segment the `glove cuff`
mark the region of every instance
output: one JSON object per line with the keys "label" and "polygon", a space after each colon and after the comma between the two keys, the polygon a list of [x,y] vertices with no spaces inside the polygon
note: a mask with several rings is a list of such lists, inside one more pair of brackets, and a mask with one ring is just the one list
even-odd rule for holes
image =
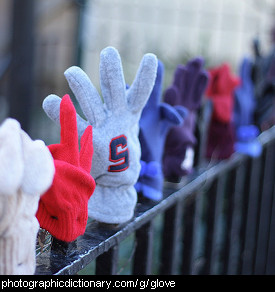
{"label": "glove cuff", "polygon": [[220,160],[224,159],[228,159],[234,152],[235,134],[234,127],[232,123],[226,123],[218,122],[217,120],[211,119],[209,124],[207,141],[206,152],[206,158]]}
{"label": "glove cuff", "polygon": [[103,223],[114,224],[119,224],[124,223],[128,221],[132,218],[134,214],[134,210],[137,202],[137,193],[134,186],[129,187],[125,188],[125,186],[113,188],[108,186],[97,185],[93,194],[88,203],[88,216],[98,221]]}
{"label": "glove cuff", "polygon": [[141,161],[142,168],[141,169],[140,175],[138,181],[135,185],[135,189],[139,192],[142,192],[143,196],[152,200],[157,201],[162,200],[163,178],[162,167],[160,163],[156,161],[144,162],[146,161]]}
{"label": "glove cuff", "polygon": [[60,240],[68,242],[74,241],[80,235],[84,234],[86,227],[88,216],[87,211],[83,205],[83,210],[81,213],[81,217],[76,215],[72,210],[69,212],[62,212],[57,216],[52,215],[47,209],[45,205],[41,199],[36,216],[40,223],[40,227],[47,230],[51,235]]}
{"label": "glove cuff", "polygon": [[258,157],[262,152],[262,146],[260,142],[258,141],[257,136],[258,136],[260,132],[258,128],[256,126],[252,125],[247,125],[245,126],[241,126],[237,129],[236,133],[237,139],[234,146],[236,151],[240,153],[246,154],[253,157]]}
{"label": "glove cuff", "polygon": [[4,236],[0,236],[0,275],[33,275],[35,271],[36,263],[35,255],[36,237],[38,229],[38,223],[36,220],[37,224],[33,227],[31,237],[29,233],[25,234],[23,229],[14,229],[14,231],[10,230],[8,232],[9,234]]}
{"label": "glove cuff", "polygon": [[188,169],[186,169],[182,168],[182,162],[184,161],[184,157],[180,158],[179,156],[171,155],[165,155],[163,159],[163,172],[165,179],[170,181],[170,180],[174,181],[173,177],[174,178],[178,178],[189,174],[192,172],[192,168]]}
{"label": "glove cuff", "polygon": [[254,125],[250,124],[251,125],[246,125],[238,127],[236,131],[236,135],[237,141],[244,142],[250,142],[254,140],[260,133],[259,129]]}

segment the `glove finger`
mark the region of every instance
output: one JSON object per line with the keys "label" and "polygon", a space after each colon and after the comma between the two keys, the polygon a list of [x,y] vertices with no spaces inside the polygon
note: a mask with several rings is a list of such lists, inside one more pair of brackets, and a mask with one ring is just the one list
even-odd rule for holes
{"label": "glove finger", "polygon": [[153,106],[159,104],[160,102],[162,91],[162,84],[164,72],[164,66],[163,64],[159,59],[158,62],[157,74],[154,86],[149,99],[146,105],[147,107],[147,104],[150,108],[151,104]]}
{"label": "glove finger", "polygon": [[56,98],[54,99],[56,103],[60,103],[60,144],[52,144],[48,146],[54,159],[65,161],[73,165],[79,166],[78,134],[77,131],[76,112],[72,102],[71,101],[69,95],[65,95],[62,99]]}
{"label": "glove finger", "polygon": [[129,108],[133,112],[138,112],[142,110],[146,103],[152,91],[155,81],[157,72],[158,62],[156,56],[153,54],[145,54],[141,62],[135,78],[130,88],[127,92],[127,100]]}
{"label": "glove finger", "polygon": [[86,129],[84,133],[81,138],[80,160],[80,164],[83,169],[84,169],[89,173],[90,173],[92,164],[93,150],[93,142],[92,127],[90,124]]}
{"label": "glove finger", "polygon": [[[184,81],[188,72],[187,71],[186,67],[180,64],[181,65],[178,65],[174,73],[174,75],[173,86],[177,87],[178,90],[180,94],[184,93],[186,89],[185,88],[185,83]],[[181,101],[181,96],[179,99],[179,104]]]}
{"label": "glove finger", "polygon": [[242,81],[243,85],[243,86],[247,84],[245,83],[252,83],[251,76],[252,65],[251,61],[247,58],[244,58],[242,64],[241,63],[240,73],[240,77]]}
{"label": "glove finger", "polygon": [[192,102],[192,107],[191,109],[195,110],[199,108],[201,104],[201,102],[203,98],[204,93],[206,90],[208,83],[208,73],[204,70],[199,74],[194,91]]}
{"label": "glove finger", "polygon": [[189,113],[188,109],[185,108],[185,107],[178,105],[174,106],[174,107],[179,115],[180,115],[183,120],[187,117]]}
{"label": "glove finger", "polygon": [[184,102],[183,105],[185,105],[188,109],[193,110],[197,109],[200,105],[202,97],[202,90],[206,88],[205,87],[207,80],[205,73],[205,72],[202,71],[203,64],[204,62],[202,58],[196,58],[189,61],[186,66],[187,72],[184,79],[184,86],[182,98],[184,98]]}
{"label": "glove finger", "polygon": [[174,125],[179,125],[183,123],[183,119],[176,109],[168,104],[164,103],[161,103],[160,106],[160,115],[161,119],[171,126]]}
{"label": "glove finger", "polygon": [[201,71],[203,67],[204,63],[204,61],[203,59],[198,57],[199,58],[195,58],[189,61],[186,66],[189,73],[189,82],[195,79]]}
{"label": "glove finger", "polygon": [[89,123],[80,116],[77,113],[77,125],[78,133],[78,137],[81,137],[85,131],[86,129],[89,125]]}
{"label": "glove finger", "polygon": [[227,93],[231,93],[230,91],[234,90],[234,88],[238,86],[240,82],[240,79],[236,76],[231,73],[231,68],[229,64],[227,63],[225,63],[221,66],[220,73],[219,88],[221,91],[226,89]]}
{"label": "glove finger", "polygon": [[64,72],[66,78],[71,89],[79,103],[82,110],[85,116],[89,122],[91,124],[95,127],[99,126],[105,118],[105,113],[102,100],[97,90],[90,80],[86,73],[80,68],[75,66],[72,66]]}
{"label": "glove finger", "polygon": [[169,87],[165,90],[164,97],[164,101],[172,106],[179,105],[180,103],[180,94],[178,89],[179,88],[174,85]]}
{"label": "glove finger", "polygon": [[33,141],[22,129],[21,136],[23,148],[24,166],[24,173],[22,181],[22,188],[23,192],[29,195],[40,195],[47,191],[47,189],[51,186],[55,170],[52,156],[50,152],[42,140]]}
{"label": "glove finger", "polygon": [[20,146],[21,144],[20,132],[21,128],[19,123],[15,119],[7,118],[3,123],[0,128],[0,191],[0,195],[14,195],[19,188],[21,184],[23,175],[23,159],[22,150]]}
{"label": "glove finger", "polygon": [[100,58],[100,77],[101,89],[104,100],[108,109],[113,112],[118,110],[120,111],[122,107],[126,107],[126,86],[124,78],[121,60],[120,56],[118,52],[114,47],[108,47],[101,51]]}
{"label": "glove finger", "polygon": [[43,109],[49,118],[59,125],[60,121],[60,108],[61,98],[53,94],[48,96],[44,99],[42,106]]}
{"label": "glove finger", "polygon": [[[55,95],[48,95],[44,100],[42,105],[45,112],[51,120],[53,120],[56,124],[60,125],[60,108],[61,98]],[[89,123],[80,116],[77,113],[77,120],[78,136],[81,137],[89,124]]]}
{"label": "glove finger", "polygon": [[[69,95],[65,95],[62,99],[60,105],[60,115],[61,137],[61,144],[65,144],[70,145],[72,150],[78,149],[78,138],[77,129],[76,112],[73,104],[71,100],[70,99]],[[76,153],[72,153],[73,156]]]}

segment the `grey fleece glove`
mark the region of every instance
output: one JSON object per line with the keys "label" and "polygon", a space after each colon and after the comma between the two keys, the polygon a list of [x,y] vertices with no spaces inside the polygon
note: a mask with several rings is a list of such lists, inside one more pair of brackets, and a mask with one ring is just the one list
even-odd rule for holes
{"label": "grey fleece glove", "polygon": [[[79,135],[81,136],[90,123],[93,127],[93,141],[94,151],[91,174],[97,183],[93,196],[89,199],[88,212],[89,216],[101,222],[113,224],[124,223],[132,218],[137,200],[137,194],[134,186],[139,176],[141,151],[138,136],[140,115],[149,97],[155,82],[157,67],[157,59],[155,55],[151,54],[144,55],[134,81],[127,91],[121,61],[118,51],[112,47],[107,47],[100,54],[100,80],[103,102],[99,94],[87,75],[78,67],[71,67],[64,72],[70,87],[79,103],[87,121],[83,120],[79,115],[77,118]],[[49,117],[59,123],[59,107],[61,99],[54,95],[50,95],[43,101],[43,108]]]}

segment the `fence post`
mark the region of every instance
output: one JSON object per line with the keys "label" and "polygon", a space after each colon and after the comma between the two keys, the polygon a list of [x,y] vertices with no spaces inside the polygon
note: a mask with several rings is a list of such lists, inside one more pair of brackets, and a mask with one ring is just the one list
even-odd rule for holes
{"label": "fence post", "polygon": [[182,225],[182,203],[181,201],[174,205],[167,210],[164,215],[164,224],[162,234],[162,239],[161,262],[161,267],[160,274],[165,275],[172,275],[177,273],[177,267],[179,260],[178,256],[179,252],[180,236],[180,232]]}
{"label": "fence post", "polygon": [[275,154],[274,156],[275,144],[273,143],[268,145],[264,152],[265,153],[264,158],[263,178],[261,182],[262,183],[261,190],[259,221],[258,230],[257,247],[256,252],[254,274],[258,275],[265,274],[268,252],[268,247],[270,232],[272,232],[270,225],[272,213],[273,190],[274,186],[274,181],[275,173],[274,162]]}
{"label": "fence post", "polygon": [[183,242],[182,263],[182,267],[181,267],[183,276],[184,275],[191,274],[192,268],[192,260],[193,248],[194,243],[193,241],[194,235],[194,231],[195,209],[195,202],[194,197],[196,196],[193,196],[190,200],[186,199],[184,203],[183,216],[183,223],[182,223],[184,227],[183,230]]}
{"label": "fence post", "polygon": [[119,250],[118,245],[115,245],[115,246],[111,248],[107,251],[99,256],[98,257],[96,260],[96,275],[116,275],[117,273],[118,258],[118,254]]}
{"label": "fence post", "polygon": [[136,275],[149,275],[151,272],[152,264],[152,260],[153,238],[153,225],[151,221],[150,221],[136,231],[136,243],[137,243],[135,255],[134,260],[133,274]]}
{"label": "fence post", "polygon": [[77,14],[78,12],[77,21],[76,41],[76,46],[75,61],[76,65],[81,67],[82,63],[83,47],[83,36],[85,11],[87,6],[87,0],[78,0],[77,2],[76,0],[76,5],[78,5]]}
{"label": "fence post", "polygon": [[273,186],[273,195],[272,210],[270,226],[271,231],[270,233],[269,240],[268,253],[266,267],[266,274],[269,275],[274,275],[275,273],[275,264],[274,266],[275,260],[275,199],[274,201],[275,195],[275,183]]}
{"label": "fence post", "polygon": [[262,166],[262,157],[252,159],[250,174],[249,189],[248,199],[247,214],[245,229],[245,233],[244,238],[245,236],[243,247],[243,253],[241,267],[241,274],[248,275],[253,274],[255,258],[256,242],[257,234],[258,214],[260,194],[259,192],[260,188],[260,178]]}
{"label": "fence post", "polygon": [[13,0],[12,23],[12,42],[11,46],[12,56],[10,77],[8,94],[9,106],[9,116],[15,118],[21,123],[21,127],[26,131],[28,131],[30,126],[30,118],[32,101],[33,87],[33,72],[34,38],[34,0]]}

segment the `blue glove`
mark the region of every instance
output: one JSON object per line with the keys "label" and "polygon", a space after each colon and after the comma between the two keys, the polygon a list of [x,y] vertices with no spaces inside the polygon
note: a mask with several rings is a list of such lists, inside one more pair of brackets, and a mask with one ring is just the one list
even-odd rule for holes
{"label": "blue glove", "polygon": [[254,124],[254,117],[255,105],[254,86],[252,80],[252,62],[249,58],[244,58],[241,64],[240,69],[240,73],[241,83],[235,91],[235,96],[234,115],[233,117],[236,130],[236,141],[234,147],[236,151],[254,157],[258,157],[262,151],[262,147],[260,143],[257,138],[260,132],[258,128]]}
{"label": "blue glove", "polygon": [[247,126],[240,126],[236,131],[236,140],[237,140],[234,145],[236,153],[237,152],[242,153],[248,155],[252,157],[259,157],[262,152],[262,146],[260,142],[258,141],[257,136],[258,136],[260,132],[258,128],[254,125],[249,125]]}
{"label": "blue glove", "polygon": [[162,84],[164,71],[164,67],[161,61],[158,61],[157,75],[154,87],[147,103],[142,112],[139,124],[140,128],[139,138],[141,146],[141,172],[138,181],[135,186],[136,190],[145,197],[155,201],[162,199],[163,178],[162,167],[162,159],[165,140],[169,129],[173,126],[182,124],[183,119],[186,115],[186,109],[181,106],[174,107],[168,104],[160,102],[162,94]]}
{"label": "blue glove", "polygon": [[253,70],[253,78],[254,84],[256,105],[255,110],[255,122],[262,132],[263,131],[275,125],[275,61],[275,48],[273,47],[270,53],[265,56],[261,54],[260,46],[260,42],[257,40],[254,41],[254,46],[255,62]]}
{"label": "blue glove", "polygon": [[249,58],[244,58],[241,64],[240,69],[239,77],[241,78],[241,85],[236,88],[235,93],[234,116],[233,115],[234,123],[236,128],[245,125],[253,124],[253,117],[255,108],[254,87],[251,77],[252,66],[252,62]]}

